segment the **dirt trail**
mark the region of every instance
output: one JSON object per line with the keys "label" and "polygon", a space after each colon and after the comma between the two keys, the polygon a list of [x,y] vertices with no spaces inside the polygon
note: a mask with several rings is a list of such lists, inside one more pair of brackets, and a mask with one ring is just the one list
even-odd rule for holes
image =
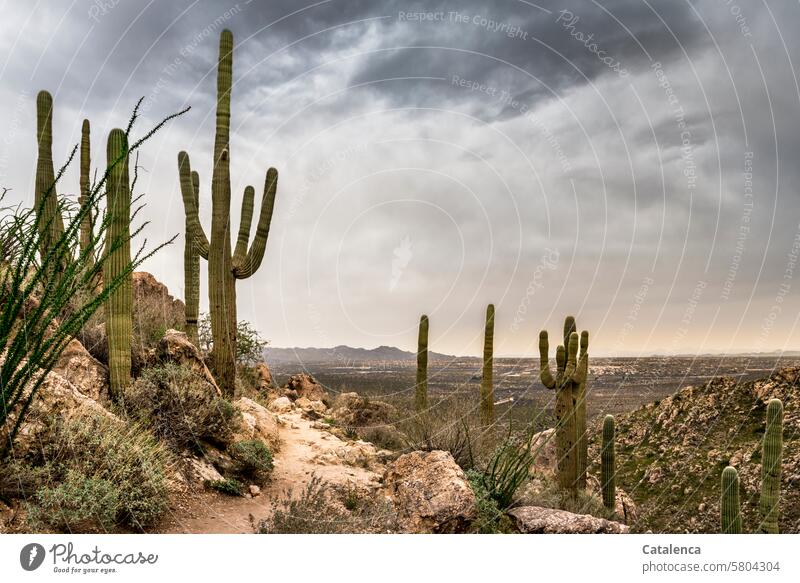
{"label": "dirt trail", "polygon": [[368,485],[376,485],[380,477],[380,466],[373,458],[370,466],[379,472],[364,468],[364,460],[375,450],[369,443],[344,441],[324,430],[314,426],[314,422],[304,419],[298,411],[279,415],[281,447],[274,457],[274,468],[271,479],[262,489],[261,495],[251,498],[232,497],[212,492],[193,494],[174,511],[160,531],[166,533],[253,533],[253,521],[257,522],[270,514],[276,499],[283,498],[290,489],[294,496],[299,495],[314,474],[333,484],[354,483]]}

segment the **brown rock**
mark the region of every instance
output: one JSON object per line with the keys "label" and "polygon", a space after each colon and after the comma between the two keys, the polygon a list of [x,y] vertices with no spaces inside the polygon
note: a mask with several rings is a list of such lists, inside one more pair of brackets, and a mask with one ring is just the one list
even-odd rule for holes
{"label": "brown rock", "polygon": [[270,403],[268,409],[276,413],[285,413],[291,411],[293,406],[291,402],[288,397],[279,397]]}
{"label": "brown rock", "polygon": [[404,455],[397,459],[387,471],[384,480],[387,495],[391,498],[397,511],[400,524],[404,531],[416,533],[444,533],[463,532],[476,514],[476,499],[462,469],[456,464],[451,454],[443,451],[422,452],[416,451]]}
{"label": "brown rock", "polygon": [[360,427],[380,425],[385,425],[395,414],[395,408],[387,403],[373,400],[363,397],[354,392],[341,393],[333,403],[332,417],[345,426],[354,427]]}
{"label": "brown rock", "polygon": [[283,389],[296,392],[298,398],[304,397],[311,401],[318,401],[329,402],[329,397],[323,386],[316,381],[312,376],[306,373],[299,373],[301,374],[292,375]]}
{"label": "brown rock", "polygon": [[273,414],[269,412],[266,408],[254,401],[245,397],[243,397],[232,404],[242,412],[241,434],[237,436],[236,441],[243,440],[259,439],[266,443],[273,452],[279,448],[280,442],[278,424]]}
{"label": "brown rock", "polygon": [[208,382],[213,386],[217,393],[221,395],[218,385],[205,364],[199,351],[188,339],[185,333],[172,329],[168,329],[160,341],[156,350],[156,356],[162,362],[171,362],[189,367],[197,372]]}
{"label": "brown rock", "polygon": [[628,527],[622,524],[589,515],[574,514],[566,511],[532,506],[525,506],[512,509],[508,514],[514,519],[517,529],[524,534],[623,534],[629,531]]}
{"label": "brown rock", "polygon": [[255,371],[258,384],[258,389],[262,391],[267,391],[274,386],[274,380],[267,364],[262,362],[257,364],[255,367]]}
{"label": "brown rock", "polygon": [[92,356],[77,339],[72,339],[62,353],[53,370],[75,386],[84,395],[96,401],[101,401],[108,398],[108,369]]}

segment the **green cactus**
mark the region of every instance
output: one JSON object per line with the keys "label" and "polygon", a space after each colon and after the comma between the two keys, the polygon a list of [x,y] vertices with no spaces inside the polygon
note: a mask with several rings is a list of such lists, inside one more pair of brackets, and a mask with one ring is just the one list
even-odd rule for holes
{"label": "green cactus", "polygon": [[606,415],[603,422],[602,439],[601,464],[601,483],[603,503],[606,508],[613,511],[615,507],[615,423],[613,415]]}
{"label": "green cactus", "polygon": [[[108,174],[106,186],[107,210],[109,214],[103,275],[105,282],[117,281],[131,264],[130,231],[131,209],[131,193],[129,180],[127,135],[120,129],[113,129],[109,135],[107,145],[107,160]],[[111,397],[117,401],[130,382],[131,367],[132,311],[132,276],[129,272],[123,282],[110,295],[105,305],[106,329],[108,340],[108,362]],[[114,241],[112,249],[107,247]]]}
{"label": "green cactus", "polygon": [[208,261],[209,283],[209,301],[213,346],[212,355],[213,365],[221,389],[229,398],[234,393],[236,369],[235,365],[237,316],[236,311],[236,280],[250,277],[258,269],[264,256],[273,210],[278,174],[274,167],[267,170],[259,219],[255,236],[248,250],[255,191],[250,185],[245,189],[241,213],[241,220],[235,251],[231,252],[230,229],[230,215],[231,193],[229,141],[230,127],[230,100],[232,77],[233,36],[229,30],[223,30],[220,38],[217,86],[217,108],[212,183],[212,216],[210,241],[204,232],[199,220],[188,153],[180,152],[178,158],[181,189],[187,220],[190,224],[198,254]]}
{"label": "green cactus", "polygon": [[728,466],[723,470],[722,475],[720,511],[721,517],[721,531],[725,534],[742,534],[742,521],[740,508],[739,487],[739,478],[738,473],[735,468]]}
{"label": "green cactus", "polygon": [[37,130],[38,152],[35,186],[35,201],[37,212],[37,225],[40,235],[40,254],[44,258],[64,233],[64,226],[63,219],[59,210],[52,150],[52,123],[53,103],[52,96],[46,91],[39,91],[37,98]]}
{"label": "green cactus", "polygon": [[578,488],[578,472],[577,447],[578,437],[576,419],[576,397],[580,392],[580,385],[586,381],[588,355],[583,350],[579,360],[578,352],[580,340],[575,330],[575,320],[570,316],[565,320],[564,331],[564,345],[557,346],[556,355],[556,376],[551,373],[549,362],[549,344],[548,335],[545,330],[540,332],[539,346],[540,356],[540,378],[546,388],[556,390],[556,439],[558,480],[560,487],[574,494]]}
{"label": "green cactus", "polygon": [[494,423],[494,405],[493,382],[493,341],[494,331],[495,309],[493,304],[488,304],[486,312],[482,374],[480,392],[480,407],[481,421],[484,426],[488,426]]}
{"label": "green cactus", "polygon": [[[198,320],[199,316],[199,300],[200,256],[194,240],[194,235],[190,221],[187,214],[185,222],[184,272],[185,284],[185,326],[187,337],[195,346],[199,346]],[[191,172],[191,179],[194,204],[195,208],[199,208],[199,175],[195,172]]]}
{"label": "green cactus", "polygon": [[762,519],[759,531],[763,533],[775,534],[779,533],[779,509],[783,431],[783,405],[779,399],[772,399],[768,402],[766,417],[766,429],[763,440],[761,478],[762,478],[759,508]]}
{"label": "green cactus", "polygon": [[582,368],[579,375],[582,380],[578,383],[573,383],[573,404],[576,420],[576,442],[577,454],[576,458],[577,470],[577,488],[582,491],[586,489],[588,458],[587,408],[586,403],[586,386],[588,375],[588,356],[589,332],[584,330],[580,336],[579,364]]}
{"label": "green cactus", "polygon": [[417,411],[422,411],[427,408],[427,390],[428,342],[429,320],[427,315],[422,315],[420,319],[418,338],[417,365],[415,399],[415,407]]}
{"label": "green cactus", "polygon": [[[80,192],[78,201],[81,206],[88,203],[91,198],[90,165],[91,164],[90,151],[90,123],[88,119],[84,119],[82,125],[80,153],[80,175],[79,184]],[[81,221],[80,228],[80,250],[82,253],[90,249],[93,245],[94,229],[92,212],[87,212]],[[87,252],[87,265],[90,269],[94,264],[94,252]]]}

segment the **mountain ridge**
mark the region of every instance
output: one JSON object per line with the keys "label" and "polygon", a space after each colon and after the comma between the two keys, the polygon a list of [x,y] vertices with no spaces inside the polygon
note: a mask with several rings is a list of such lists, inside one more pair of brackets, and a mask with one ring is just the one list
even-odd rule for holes
{"label": "mountain ridge", "polygon": [[[371,349],[350,347],[346,345],[341,345],[330,348],[304,347],[281,348],[267,347],[264,351],[264,357],[268,363],[289,362],[372,362],[406,360],[416,360],[416,352],[402,350],[396,347],[384,345]],[[428,360],[454,360],[457,356],[428,351]]]}

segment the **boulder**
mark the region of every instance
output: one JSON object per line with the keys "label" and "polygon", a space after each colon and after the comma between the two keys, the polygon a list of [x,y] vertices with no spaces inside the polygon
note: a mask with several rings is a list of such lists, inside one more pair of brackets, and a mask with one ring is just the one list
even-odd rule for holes
{"label": "boulder", "polygon": [[442,451],[421,452],[415,451],[399,457],[389,468],[384,476],[386,493],[392,501],[397,511],[399,523],[404,531],[415,533],[452,533],[465,531],[476,513],[476,499],[463,471],[456,463],[450,453]]}
{"label": "boulder", "polygon": [[557,468],[557,455],[555,433],[555,429],[551,428],[535,434],[532,437],[530,450],[535,456],[535,460],[531,470],[546,475],[555,475]]}
{"label": "boulder", "polygon": [[293,406],[291,402],[288,397],[279,397],[270,403],[268,407],[270,411],[277,413],[286,413],[292,410]]}
{"label": "boulder", "polygon": [[305,397],[300,397],[295,402],[295,406],[300,408],[303,413],[303,416],[311,420],[316,420],[321,418],[328,412],[328,407],[320,400],[312,401]]}
{"label": "boulder", "polygon": [[283,388],[286,390],[295,392],[298,398],[304,397],[311,401],[318,401],[329,402],[329,397],[323,386],[316,381],[312,376],[306,373],[302,373],[291,376]]}
{"label": "boulder", "polygon": [[191,368],[203,377],[208,383],[214,387],[218,395],[222,394],[216,382],[202,358],[199,351],[188,339],[185,333],[169,328],[159,342],[156,351],[156,356],[161,363],[171,362]]}
{"label": "boulder", "polygon": [[196,489],[200,490],[204,488],[207,482],[217,481],[225,479],[210,462],[204,459],[191,456],[183,458],[183,474],[190,486]]}
{"label": "boulder", "polygon": [[77,339],[72,339],[62,353],[53,370],[75,386],[82,394],[96,401],[105,401],[109,397],[108,371],[106,367],[91,355]]}
{"label": "boulder", "polygon": [[341,425],[352,427],[359,427],[385,425],[396,414],[393,406],[387,403],[370,399],[353,392],[341,393],[334,401],[332,415]]}
{"label": "boulder", "polygon": [[273,414],[264,407],[256,402],[246,397],[243,397],[232,404],[242,413],[241,433],[237,435],[236,440],[246,440],[259,439],[267,444],[272,452],[276,451],[280,444],[278,424]]}
{"label": "boulder", "polygon": [[620,523],[607,520],[589,515],[577,514],[561,510],[532,506],[525,506],[512,509],[508,513],[513,519],[518,530],[524,534],[624,534],[629,532],[628,527]]}
{"label": "boulder", "polygon": [[254,368],[257,380],[259,391],[267,391],[274,386],[274,380],[267,364],[262,362],[257,364]]}
{"label": "boulder", "polygon": [[144,311],[150,311],[168,325],[174,325],[183,322],[185,317],[185,304],[171,295],[166,285],[158,281],[151,273],[141,271],[132,273],[132,286],[134,305],[134,314],[140,314]]}

